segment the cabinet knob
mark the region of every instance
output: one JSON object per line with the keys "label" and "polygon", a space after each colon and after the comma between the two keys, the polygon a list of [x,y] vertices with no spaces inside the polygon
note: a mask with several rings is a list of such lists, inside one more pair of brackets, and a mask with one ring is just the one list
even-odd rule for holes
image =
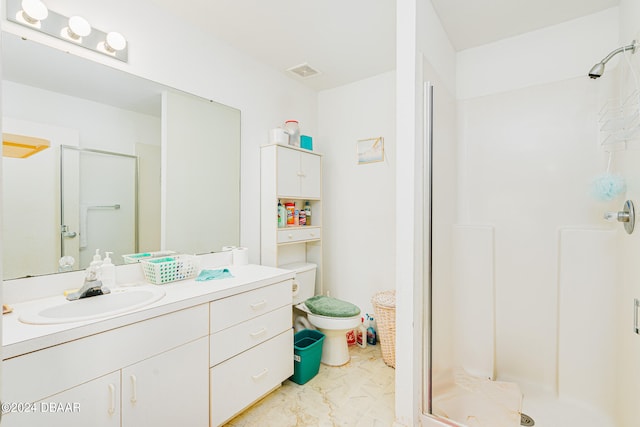
{"label": "cabinet knob", "polygon": [[268,368],[264,368],[264,370],[258,374],[252,376],[253,380],[256,381],[265,376],[268,372]]}
{"label": "cabinet knob", "polygon": [[288,234],[288,238],[291,239],[293,238],[293,236],[290,232],[290,234]]}
{"label": "cabinet knob", "polygon": [[113,415],[115,413],[116,409],[116,392],[114,384],[109,384],[108,386],[110,399],[108,411],[109,415]]}
{"label": "cabinet knob", "polygon": [[258,310],[264,307],[267,303],[266,299],[261,301],[253,304],[250,304],[250,307],[254,310]]}
{"label": "cabinet knob", "polygon": [[267,332],[267,329],[264,327],[261,328],[261,329],[255,332],[253,332],[249,334],[252,338],[256,338],[260,336]]}

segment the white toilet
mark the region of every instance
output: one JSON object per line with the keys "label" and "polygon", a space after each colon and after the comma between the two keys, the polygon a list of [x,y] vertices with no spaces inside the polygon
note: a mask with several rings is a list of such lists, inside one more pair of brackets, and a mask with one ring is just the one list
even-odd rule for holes
{"label": "white toilet", "polygon": [[[296,263],[280,266],[280,268],[297,271],[293,286],[293,295],[294,315],[294,324],[297,328],[313,326],[325,335],[321,360],[323,364],[334,366],[341,366],[348,362],[350,358],[345,334],[359,325],[361,317],[359,308],[352,304],[332,298],[321,296],[314,298],[314,302],[319,302],[330,309],[326,311],[320,310],[314,305],[314,313],[306,306],[305,301],[314,296],[315,289],[316,265],[311,263]],[[335,305],[348,308],[356,314],[348,317],[339,317],[334,314],[331,309]]]}

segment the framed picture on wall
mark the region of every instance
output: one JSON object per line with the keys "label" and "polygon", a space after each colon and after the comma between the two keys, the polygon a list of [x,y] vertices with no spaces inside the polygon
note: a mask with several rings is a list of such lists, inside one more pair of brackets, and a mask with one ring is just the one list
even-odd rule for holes
{"label": "framed picture on wall", "polygon": [[378,137],[372,138],[357,140],[357,160],[358,164],[365,164],[369,163],[380,162],[384,160],[384,141],[383,137]]}

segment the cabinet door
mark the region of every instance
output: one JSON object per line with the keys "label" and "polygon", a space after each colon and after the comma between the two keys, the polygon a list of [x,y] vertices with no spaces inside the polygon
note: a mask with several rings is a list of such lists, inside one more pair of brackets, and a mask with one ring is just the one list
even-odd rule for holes
{"label": "cabinet door", "polygon": [[179,426],[202,427],[207,426],[209,421],[208,410],[208,338],[204,337],[126,368],[122,370],[122,427],[159,426]]}
{"label": "cabinet door", "polygon": [[27,407],[15,408],[16,412],[3,414],[2,427],[31,427],[36,426],[59,427],[120,427],[120,372],[117,371],[34,403]]}
{"label": "cabinet door", "polygon": [[278,147],[277,152],[277,194],[281,196],[299,197],[300,189],[300,177],[301,173],[300,164],[300,152],[295,150],[281,147]]}
{"label": "cabinet door", "polygon": [[321,195],[321,157],[316,155],[304,153],[300,153],[300,197],[305,198],[313,198],[318,199]]}

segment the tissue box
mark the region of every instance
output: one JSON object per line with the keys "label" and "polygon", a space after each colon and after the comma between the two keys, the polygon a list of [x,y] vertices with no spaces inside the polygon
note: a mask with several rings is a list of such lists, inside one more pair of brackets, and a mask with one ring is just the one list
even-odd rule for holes
{"label": "tissue box", "polygon": [[300,137],[300,147],[304,149],[311,150],[313,150],[312,136],[302,135]]}

